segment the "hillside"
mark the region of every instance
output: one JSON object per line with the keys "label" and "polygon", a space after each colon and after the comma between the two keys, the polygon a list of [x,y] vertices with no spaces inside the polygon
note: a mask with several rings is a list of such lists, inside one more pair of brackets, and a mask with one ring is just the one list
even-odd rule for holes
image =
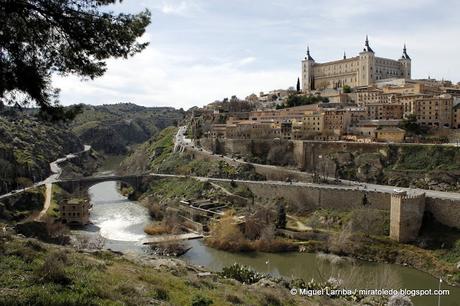
{"label": "hillside", "polygon": [[274,283],[265,279],[252,285],[244,284],[232,279],[209,273],[178,260],[160,258],[151,256],[147,259],[125,257],[106,251],[94,251],[86,254],[83,249],[78,252],[71,248],[47,244],[33,239],[25,239],[10,234],[0,233],[0,305],[184,305],[197,306],[220,305],[326,305],[348,305],[352,303],[341,299],[337,300],[315,297],[292,296],[286,288],[292,284]]}
{"label": "hillside", "polygon": [[82,150],[83,146],[79,139],[64,125],[57,124],[53,125],[37,121],[33,117],[25,116],[17,117],[0,116],[0,194],[6,193],[6,191],[29,185],[33,182],[40,181],[49,176],[50,172],[49,163],[69,153]]}
{"label": "hillside", "polygon": [[235,167],[223,161],[211,160],[208,161],[195,159],[192,153],[187,152],[179,153],[174,153],[174,138],[177,132],[177,128],[172,127],[168,127],[152,138],[138,147],[122,162],[120,171],[127,174],[150,172],[214,177],[217,178],[237,179],[260,180],[266,179],[255,172],[254,166],[246,164]]}
{"label": "hillside", "polygon": [[71,125],[71,129],[80,139],[83,143],[92,145],[94,149],[109,154],[123,154],[127,152],[130,146],[136,144],[144,142],[164,128],[171,125],[175,125],[184,117],[184,111],[166,107],[145,107],[127,103],[118,104],[95,106],[84,105],[82,113],[77,116]]}

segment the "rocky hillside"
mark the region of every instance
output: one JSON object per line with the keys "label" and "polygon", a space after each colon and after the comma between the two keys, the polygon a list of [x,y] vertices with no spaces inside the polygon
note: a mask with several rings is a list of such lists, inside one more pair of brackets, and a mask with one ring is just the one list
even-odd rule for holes
{"label": "rocky hillside", "polygon": [[374,153],[340,152],[328,155],[328,159],[332,160],[336,166],[338,173],[341,178],[399,186],[445,191],[456,191],[460,190],[460,148],[444,146],[426,146],[422,145],[414,146],[405,146],[389,145],[387,148]]}
{"label": "rocky hillside", "polygon": [[164,128],[171,125],[175,125],[184,117],[184,111],[166,107],[150,108],[128,103],[119,104],[95,106],[85,105],[81,114],[76,117],[71,127],[73,132],[80,138],[83,143],[92,145],[94,149],[109,154],[125,154],[130,146],[136,144],[144,142]]}
{"label": "rocky hillside", "polygon": [[0,116],[0,195],[9,190],[30,185],[33,182],[40,181],[49,176],[50,172],[49,163],[69,153],[83,150],[83,146],[79,139],[64,125],[55,124],[53,125],[38,121],[32,117],[24,116],[11,117],[5,116]]}
{"label": "rocky hillside", "polygon": [[122,162],[120,171],[126,174],[152,172],[185,175],[204,176],[219,178],[235,179],[264,180],[264,177],[256,173],[254,167],[249,164],[242,165],[235,167],[224,161],[195,159],[192,153],[187,152],[177,153],[173,153],[174,143],[174,138],[177,132],[177,128],[173,127],[169,127],[160,132],[160,133],[141,145],[130,155]]}

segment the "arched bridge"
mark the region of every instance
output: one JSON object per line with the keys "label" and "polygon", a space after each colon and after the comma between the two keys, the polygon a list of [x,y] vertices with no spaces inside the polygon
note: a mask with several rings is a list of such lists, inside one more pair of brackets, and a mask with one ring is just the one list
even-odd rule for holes
{"label": "arched bridge", "polygon": [[151,174],[142,174],[140,175],[133,175],[119,176],[115,175],[107,176],[82,177],[73,179],[64,179],[56,181],[55,183],[67,192],[72,193],[83,192],[87,190],[92,186],[102,182],[115,181],[124,183],[131,186],[137,190],[138,190],[144,185],[154,180],[162,177]]}

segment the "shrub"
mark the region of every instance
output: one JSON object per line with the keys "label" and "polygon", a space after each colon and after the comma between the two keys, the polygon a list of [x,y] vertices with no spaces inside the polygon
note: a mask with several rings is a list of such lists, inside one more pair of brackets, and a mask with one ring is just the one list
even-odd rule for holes
{"label": "shrub", "polygon": [[255,271],[249,267],[235,263],[235,264],[223,268],[219,275],[224,276],[222,277],[234,279],[240,282],[248,284],[252,284],[256,283],[261,280],[264,276],[264,275],[259,273]]}
{"label": "shrub", "polygon": [[162,224],[152,224],[148,225],[144,228],[144,232],[148,234],[149,235],[156,235],[167,234],[171,233],[171,232],[170,228]]}
{"label": "shrub", "polygon": [[246,239],[236,223],[231,213],[226,213],[222,218],[211,225],[211,235],[206,240],[207,244],[218,249],[235,252],[244,251],[251,251],[252,248],[248,240]]}
{"label": "shrub", "polygon": [[73,243],[74,247],[78,250],[101,250],[103,247],[105,243],[105,238],[99,234],[94,236],[84,235],[80,235],[76,237],[73,241]]}
{"label": "shrub", "polygon": [[62,251],[57,251],[50,254],[45,260],[42,266],[37,270],[37,275],[41,281],[50,282],[62,285],[67,285],[71,283],[71,279],[67,275],[65,271],[65,266],[68,262],[68,259],[66,253]]}
{"label": "shrub", "polygon": [[156,289],[155,287],[155,291],[154,298],[156,299],[165,301],[169,299],[169,295],[167,290],[163,288],[159,287],[157,287]]}
{"label": "shrub", "polygon": [[264,292],[263,296],[261,300],[261,305],[279,306],[283,305],[283,304],[279,298],[274,294],[270,292]]}
{"label": "shrub", "polygon": [[243,304],[243,302],[240,297],[236,296],[238,295],[232,295],[230,294],[226,296],[226,300],[232,304],[234,305],[237,304]]}
{"label": "shrub", "polygon": [[161,204],[157,203],[153,203],[148,206],[148,208],[149,214],[152,219],[157,220],[162,220],[164,216],[164,209]]}
{"label": "shrub", "polygon": [[205,297],[201,295],[197,295],[193,297],[192,301],[191,306],[208,306],[213,304],[213,301],[209,298]]}

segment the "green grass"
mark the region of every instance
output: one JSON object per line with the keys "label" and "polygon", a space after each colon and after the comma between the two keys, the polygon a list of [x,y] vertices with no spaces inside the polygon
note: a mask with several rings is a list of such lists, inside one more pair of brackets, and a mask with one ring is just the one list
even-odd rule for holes
{"label": "green grass", "polygon": [[184,265],[156,267],[147,262],[137,263],[105,251],[101,251],[92,255],[78,253],[69,248],[64,248],[41,243],[35,240],[30,240],[13,237],[7,237],[3,235],[0,239],[0,305],[140,305],[165,303],[169,305],[192,305],[198,301],[212,301],[212,305],[233,305],[230,301],[239,300],[242,305],[263,305],[266,300],[274,298],[282,302],[282,305],[298,305],[301,301],[305,301],[305,297],[292,297],[287,289],[277,287],[268,289],[256,288],[215,276],[202,278]]}

